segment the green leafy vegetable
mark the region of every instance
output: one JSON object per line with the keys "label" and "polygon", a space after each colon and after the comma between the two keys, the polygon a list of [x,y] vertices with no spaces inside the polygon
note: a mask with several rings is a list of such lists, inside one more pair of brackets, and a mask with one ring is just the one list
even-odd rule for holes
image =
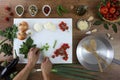
{"label": "green leafy vegetable", "polygon": [[10,78],[12,79],[16,76],[18,72],[15,72],[10,74]]}
{"label": "green leafy vegetable", "polygon": [[57,12],[59,16],[62,16],[62,11],[60,10],[60,6],[57,6]]}
{"label": "green leafy vegetable", "polygon": [[120,25],[120,22],[117,22],[118,25]]}
{"label": "green leafy vegetable", "polygon": [[40,50],[41,51],[45,51],[43,50],[47,51],[48,51],[48,50],[50,46],[49,47],[48,43],[47,43],[41,47]]}
{"label": "green leafy vegetable", "polygon": [[57,43],[57,40],[55,40],[53,47],[54,49]]}
{"label": "green leafy vegetable", "polygon": [[108,30],[109,30],[108,24],[106,23],[104,23],[104,28]]}
{"label": "green leafy vegetable", "polygon": [[60,5],[58,6],[57,7],[57,12],[59,16],[60,16],[64,15],[61,13],[65,12],[63,13],[68,13],[68,10],[66,9],[61,5]]}
{"label": "green leafy vegetable", "polygon": [[117,28],[116,24],[113,24],[112,26],[112,30],[113,29],[116,34],[117,32]]}
{"label": "green leafy vegetable", "polygon": [[37,45],[33,44],[33,41],[31,37],[30,37],[25,41],[27,42],[23,42],[23,46],[22,44],[20,50],[19,48],[20,54],[24,54],[24,57],[27,58],[27,55],[29,51],[29,49],[36,46]]}
{"label": "green leafy vegetable", "polygon": [[59,5],[60,10],[65,13],[68,13],[68,10],[66,9],[61,5]]}
{"label": "green leafy vegetable", "polygon": [[16,33],[18,30],[16,25],[14,25],[11,27],[6,28],[6,30],[4,31],[0,31],[0,35],[5,37],[10,40],[13,41],[14,38],[16,38]]}
{"label": "green leafy vegetable", "polygon": [[101,0],[104,6],[106,6],[107,0]]}
{"label": "green leafy vegetable", "polygon": [[12,55],[12,49],[13,49],[12,45],[8,44],[9,43],[5,43],[2,45],[1,46],[0,52],[6,53],[4,54],[6,55]]}
{"label": "green leafy vegetable", "polygon": [[98,20],[94,22],[93,25],[101,25],[102,23],[102,21]]}

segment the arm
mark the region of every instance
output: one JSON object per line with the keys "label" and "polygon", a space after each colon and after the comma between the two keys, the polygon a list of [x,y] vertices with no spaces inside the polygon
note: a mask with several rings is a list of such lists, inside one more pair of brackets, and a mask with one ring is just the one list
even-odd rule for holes
{"label": "arm", "polygon": [[46,57],[42,63],[41,65],[42,73],[44,80],[50,80],[50,73],[52,68],[52,64],[49,59],[49,58]]}
{"label": "arm", "polygon": [[31,65],[27,64],[23,69],[13,80],[27,80],[27,78],[32,69],[33,68],[29,66]]}
{"label": "arm", "polygon": [[34,67],[39,58],[39,49],[37,48],[31,48],[28,54],[28,61],[27,65],[23,68],[23,70],[18,73],[13,80],[27,80],[28,77],[31,71]]}

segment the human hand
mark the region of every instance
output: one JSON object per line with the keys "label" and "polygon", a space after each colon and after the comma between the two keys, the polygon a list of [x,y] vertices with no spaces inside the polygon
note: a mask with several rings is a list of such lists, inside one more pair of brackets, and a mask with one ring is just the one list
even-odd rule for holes
{"label": "human hand", "polygon": [[26,65],[29,65],[32,69],[34,67],[39,58],[39,52],[40,54],[39,48],[31,48],[28,53],[28,64]]}
{"label": "human hand", "polygon": [[52,64],[47,56],[46,58],[44,58],[43,62],[41,64],[41,68],[44,79],[45,80],[49,80],[50,79],[49,76],[50,78],[50,73],[52,68]]}

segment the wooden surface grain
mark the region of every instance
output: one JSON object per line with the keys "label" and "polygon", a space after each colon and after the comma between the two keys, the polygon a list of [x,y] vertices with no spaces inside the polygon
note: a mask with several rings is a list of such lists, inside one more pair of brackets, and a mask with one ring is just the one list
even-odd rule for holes
{"label": "wooden surface grain", "polygon": [[[79,31],[76,26],[76,23],[78,19],[88,19],[89,16],[94,16],[95,20],[98,19],[96,12],[96,7],[98,2],[99,4],[99,0],[0,0],[0,29],[3,30],[7,27],[12,25],[13,23],[13,18],[19,18],[15,13],[14,8],[15,10],[15,6],[19,4],[23,5],[25,9],[25,12],[22,18],[73,18],[73,61],[74,63],[78,63],[76,56],[76,48],[78,43],[83,37],[88,36],[81,32]],[[92,24],[91,29],[97,28],[95,29],[98,29],[98,32],[93,34],[98,34],[105,35],[106,33],[110,33],[114,38],[114,40],[112,42],[110,39],[110,43],[112,44],[115,54],[115,58],[120,60],[120,31],[120,26],[118,26],[118,33],[114,33],[112,29],[110,27],[110,30],[105,30],[103,26],[102,25],[98,26],[93,26]],[[113,63],[104,71],[106,72],[100,73],[96,73],[98,74],[100,79],[98,80],[120,80],[120,76],[119,78],[120,72],[120,65],[118,65]],[[81,17],[82,16],[77,16],[74,11],[69,9],[71,8],[69,7],[73,5],[76,6],[80,5],[84,5],[88,6],[88,10],[86,14],[85,15]],[[57,15],[56,8],[57,6],[61,4],[65,7],[70,10],[71,11],[68,13],[63,15],[62,17]],[[38,13],[35,17],[31,17],[28,11],[28,8],[30,4],[35,4],[38,8],[39,9]],[[44,5],[47,4],[51,6],[52,10],[52,11],[49,17],[44,16],[42,12],[41,11],[43,5]],[[30,75],[28,80],[42,80],[42,75],[39,73],[35,73],[31,75]],[[71,80],[73,79],[69,79],[56,75],[52,74],[52,80]],[[6,11],[5,8],[6,6],[10,6],[12,10],[10,11],[13,12],[14,12],[14,16],[9,16],[9,13],[11,12]],[[16,67],[20,70],[25,66],[20,64]],[[9,22],[5,21],[5,17],[10,17],[10,21]],[[0,41],[2,38],[3,37],[0,37]],[[38,68],[38,65],[37,66]]]}

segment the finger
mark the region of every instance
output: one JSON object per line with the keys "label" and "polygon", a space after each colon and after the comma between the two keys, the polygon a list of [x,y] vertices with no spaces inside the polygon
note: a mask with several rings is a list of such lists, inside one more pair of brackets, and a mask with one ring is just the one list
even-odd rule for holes
{"label": "finger", "polygon": [[46,56],[43,61],[43,63],[45,63],[47,58]]}
{"label": "finger", "polygon": [[50,59],[48,57],[46,61],[49,63],[51,63]]}
{"label": "finger", "polygon": [[37,48],[36,47],[33,51],[33,53],[38,54],[36,53],[40,50]]}
{"label": "finger", "polygon": [[38,49],[36,53],[38,56],[40,54],[40,50]]}
{"label": "finger", "polygon": [[34,50],[34,47],[33,47],[29,50],[32,51]]}

